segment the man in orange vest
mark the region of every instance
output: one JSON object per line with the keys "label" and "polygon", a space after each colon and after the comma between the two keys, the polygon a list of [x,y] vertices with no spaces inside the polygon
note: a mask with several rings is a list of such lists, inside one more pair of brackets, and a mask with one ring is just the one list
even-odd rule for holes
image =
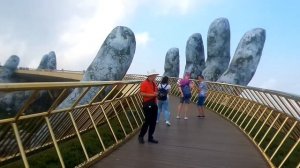
{"label": "man in orange vest", "polygon": [[157,86],[155,80],[158,74],[154,71],[150,71],[152,72],[148,72],[147,79],[141,83],[140,90],[141,95],[143,98],[143,110],[145,118],[144,122],[141,129],[138,139],[140,144],[141,144],[145,143],[143,138],[149,127],[148,136],[148,142],[157,144],[159,142],[153,138],[153,134],[155,130],[158,109],[157,104],[157,97],[158,91]]}

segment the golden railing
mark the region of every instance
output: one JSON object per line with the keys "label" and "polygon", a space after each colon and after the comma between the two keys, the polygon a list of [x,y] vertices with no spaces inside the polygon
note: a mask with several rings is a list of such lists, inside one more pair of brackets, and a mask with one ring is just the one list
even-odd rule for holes
{"label": "golden railing", "polygon": [[[81,82],[18,84],[0,84],[0,93],[4,95],[26,93],[26,98],[16,113],[0,120],[0,166],[9,167],[16,166],[16,162],[21,162],[26,168],[31,165],[34,155],[55,148],[57,167],[87,166],[108,154],[136,133],[142,124],[143,116],[139,91],[140,82],[145,79],[145,75],[126,75],[124,81],[112,82]],[[300,127],[299,123],[300,115],[300,97],[269,90],[211,82],[207,82],[209,91],[206,102],[206,107],[214,111],[238,127],[241,131],[245,133],[266,159],[271,167],[300,167]],[[65,164],[66,157],[74,157],[64,152],[65,144],[76,138],[82,158],[74,165]],[[69,108],[63,109],[56,108],[75,88],[83,90],[78,98]],[[29,110],[41,96],[46,96],[50,102],[46,109],[42,111]],[[91,134],[95,136],[99,147],[97,151],[90,150],[90,141],[86,140],[85,134]],[[80,101],[88,91],[97,88],[94,97],[87,103],[80,105]],[[174,96],[179,96],[177,78],[170,78],[171,92]],[[197,92],[194,88],[192,99],[193,103],[197,101]],[[157,77],[157,82],[161,82],[161,77]],[[110,141],[105,140],[110,136]],[[196,87],[198,82],[194,81]]]}
{"label": "golden railing", "polygon": [[[300,97],[280,92],[270,90],[219,83],[213,82],[207,82],[209,92],[206,101],[206,108],[210,109],[225,118],[239,128],[253,143],[259,150],[268,162],[271,167],[300,167],[300,101]],[[172,87],[172,93],[179,97],[179,93],[177,85],[177,79],[171,79]],[[197,93],[194,89],[192,99],[193,103],[197,101]],[[194,80],[195,86],[197,86],[198,82]]]}
{"label": "golden railing", "polygon": [[[39,155],[43,151],[54,151],[56,163],[53,167],[61,167],[86,166],[93,163],[95,160],[105,156],[137,132],[142,123],[144,117],[142,112],[141,99],[139,92],[140,81],[119,81],[117,82],[82,82],[36,83],[0,84],[0,91],[1,97],[21,99],[19,108],[9,115],[3,116],[4,111],[1,108],[2,117],[0,120],[0,167],[29,167],[36,163],[35,155]],[[72,149],[75,145],[81,149],[76,148],[81,154],[76,165],[70,165],[65,163],[67,157],[75,157],[68,154],[70,151],[64,152],[66,144],[73,139],[76,139],[73,145],[69,145]],[[59,104],[75,89],[80,89],[81,92],[68,108],[60,109]],[[84,104],[79,104],[80,100],[90,91],[94,92],[93,98],[88,102]],[[92,141],[87,138],[86,134],[92,134],[96,139]],[[42,105],[44,109],[41,112],[40,109],[38,105]],[[89,148],[93,148],[96,146],[100,147],[96,150]],[[98,144],[91,147],[91,143],[98,143]]]}

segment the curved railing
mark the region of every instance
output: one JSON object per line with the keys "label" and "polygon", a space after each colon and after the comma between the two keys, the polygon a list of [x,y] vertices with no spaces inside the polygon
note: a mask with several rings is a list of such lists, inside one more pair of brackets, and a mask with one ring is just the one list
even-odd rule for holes
{"label": "curved railing", "polygon": [[[0,95],[13,95],[17,96],[26,95],[21,106],[16,113],[0,118],[0,166],[9,167],[16,167],[20,165],[27,167],[34,164],[37,157],[45,157],[44,153],[52,153],[51,157],[55,156],[54,161],[56,167],[86,166],[105,156],[135,134],[142,124],[143,116],[141,105],[141,98],[138,91],[141,80],[145,80],[145,75],[126,75],[124,81],[114,82],[78,82],[56,83],[10,84],[0,84]],[[269,90],[211,82],[207,82],[209,91],[205,106],[231,122],[244,132],[259,150],[272,167],[300,167],[300,126],[299,122],[300,114],[300,97]],[[69,109],[57,109],[58,105],[76,88],[83,91],[73,103]],[[96,88],[98,90],[87,104],[78,104],[84,95]],[[171,92],[174,96],[179,96],[177,78],[170,78]],[[46,109],[32,108],[38,104],[41,97],[46,98],[50,101],[45,104]],[[193,90],[192,102],[197,102],[197,92]],[[69,157],[77,160],[74,166],[68,162]],[[161,77],[158,77],[156,82],[160,83]],[[64,151],[68,149],[74,150],[75,154],[70,151]],[[194,80],[195,86],[199,83]],[[76,158],[77,153],[81,154]]]}
{"label": "curved railing", "polygon": [[[212,82],[207,82],[209,91],[206,102],[206,107],[217,113],[235,125],[248,136],[248,137],[259,150],[268,162],[271,167],[300,167],[300,97],[293,95],[275,91],[250,87],[241,86]],[[172,93],[177,96],[179,95],[177,84],[177,79],[171,79],[172,87],[173,88]],[[197,94],[194,89],[192,100],[193,102],[197,102]],[[198,85],[198,81],[194,81],[195,85]]]}
{"label": "curved railing", "polygon": [[[71,82],[49,83],[29,83],[7,84],[0,84],[0,94],[2,98],[10,99],[14,99],[18,98],[20,106],[14,113],[3,115],[5,109],[1,109],[0,130],[0,167],[36,167],[64,167],[85,166],[90,164],[97,159],[103,157],[120,145],[137,132],[142,123],[144,117],[142,112],[141,103],[141,98],[138,93],[139,89],[140,81],[120,81],[116,82]],[[81,90],[80,94],[74,100],[69,108],[60,109],[59,104],[75,89]],[[92,99],[86,103],[80,105],[80,100],[91,91],[94,92]],[[46,157],[49,163],[42,163],[42,162]]]}

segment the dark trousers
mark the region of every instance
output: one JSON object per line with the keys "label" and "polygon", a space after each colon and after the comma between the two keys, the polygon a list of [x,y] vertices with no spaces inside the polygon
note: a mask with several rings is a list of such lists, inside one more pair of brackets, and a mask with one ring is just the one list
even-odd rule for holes
{"label": "dark trousers", "polygon": [[158,108],[156,103],[145,103],[143,106],[143,110],[145,118],[145,119],[140,132],[139,137],[144,137],[149,127],[148,136],[148,140],[154,139],[153,138],[153,134],[155,130],[157,117]]}

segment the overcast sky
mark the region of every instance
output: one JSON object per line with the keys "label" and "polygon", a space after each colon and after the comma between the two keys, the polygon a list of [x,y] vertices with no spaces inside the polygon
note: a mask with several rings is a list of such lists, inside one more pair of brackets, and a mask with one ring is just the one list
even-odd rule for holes
{"label": "overcast sky", "polygon": [[128,73],[146,74],[147,70],[156,69],[159,73],[163,74],[164,61],[167,50],[173,47],[179,48],[180,54],[180,71],[182,75],[185,64],[185,48],[188,37],[194,33],[201,33],[206,53],[206,39],[209,26],[216,18],[224,17],[229,20],[231,31],[231,58],[239,42],[244,33],[254,28],[264,28],[266,32],[266,40],[261,59],[255,75],[249,85],[251,86],[283,91],[300,95],[300,77],[299,72],[300,40],[300,12],[299,8],[300,4],[297,0],[280,1],[276,0],[251,0],[247,1],[233,0],[50,0],[0,0],[0,63],[3,65],[10,55],[17,55],[21,58],[19,66],[37,68],[43,55],[55,50],[57,57],[58,69],[83,70],[87,68],[94,58],[107,35],[115,27],[120,25],[129,27],[135,34],[137,42],[136,52],[131,66]]}

